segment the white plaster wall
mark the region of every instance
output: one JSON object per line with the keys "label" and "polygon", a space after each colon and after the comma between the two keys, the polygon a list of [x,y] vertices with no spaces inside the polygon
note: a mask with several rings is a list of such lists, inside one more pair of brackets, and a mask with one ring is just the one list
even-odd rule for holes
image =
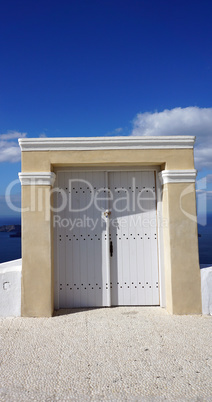
{"label": "white plaster wall", "polygon": [[208,314],[212,315],[212,265],[208,265],[201,265],[201,281],[202,301],[202,313],[204,314]]}
{"label": "white plaster wall", "polygon": [[[0,316],[2,317],[17,316],[15,317],[21,316],[21,282],[22,262],[22,258],[17,260],[11,261],[4,263],[0,264]],[[212,315],[212,265],[201,265],[201,280],[202,302],[202,313]]]}
{"label": "white plaster wall", "polygon": [[17,317],[21,315],[21,279],[22,263],[22,259],[17,259],[19,260],[15,260],[0,264],[0,316],[3,317],[15,316]]}

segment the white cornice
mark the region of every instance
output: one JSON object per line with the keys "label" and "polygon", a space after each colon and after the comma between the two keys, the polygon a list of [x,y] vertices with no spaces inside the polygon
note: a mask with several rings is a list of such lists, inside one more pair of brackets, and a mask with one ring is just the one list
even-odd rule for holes
{"label": "white cornice", "polygon": [[41,185],[53,186],[56,177],[55,173],[51,172],[21,172],[23,173],[19,173],[19,178],[22,186],[23,185],[36,185],[43,186]]}
{"label": "white cornice", "polygon": [[159,173],[159,177],[163,185],[169,183],[194,183],[196,178],[197,173],[198,172],[194,169],[190,170],[164,170]]}
{"label": "white cornice", "polygon": [[117,137],[76,137],[54,138],[19,138],[19,144],[22,151],[49,151],[72,150],[93,150],[116,149],[165,149],[193,148],[195,140],[195,136],[123,136]]}

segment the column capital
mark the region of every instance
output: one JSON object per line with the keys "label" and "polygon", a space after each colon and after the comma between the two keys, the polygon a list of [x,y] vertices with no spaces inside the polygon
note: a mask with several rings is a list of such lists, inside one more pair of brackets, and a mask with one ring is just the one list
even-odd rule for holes
{"label": "column capital", "polygon": [[160,172],[159,173],[159,177],[163,185],[169,183],[195,183],[197,172],[197,170],[195,169],[189,169],[187,170],[164,170]]}
{"label": "column capital", "polygon": [[49,186],[53,186],[56,177],[55,173],[51,172],[22,172],[18,174],[22,186],[25,185],[34,185],[45,186],[43,185]]}

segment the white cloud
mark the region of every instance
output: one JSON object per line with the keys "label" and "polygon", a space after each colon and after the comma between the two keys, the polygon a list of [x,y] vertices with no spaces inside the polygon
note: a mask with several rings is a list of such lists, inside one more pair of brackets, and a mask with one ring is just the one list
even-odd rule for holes
{"label": "white cloud", "polygon": [[9,131],[5,134],[0,134],[0,140],[5,140],[7,141],[11,139],[23,138],[26,137],[27,133],[21,133],[17,131]]}
{"label": "white cloud", "polygon": [[170,110],[165,110],[162,112],[154,112],[138,113],[133,122],[133,129],[131,135],[149,136],[172,135],[192,135],[196,136],[195,155],[195,164],[198,169],[205,167],[211,169],[212,169],[212,108],[206,108],[192,107],[182,108],[178,107]]}
{"label": "white cloud", "polygon": [[0,162],[16,162],[20,161],[21,157],[21,153],[20,148],[17,141],[14,141],[15,139],[22,138],[26,137],[27,133],[21,133],[17,131],[8,131],[8,133],[2,134],[0,134]]}
{"label": "white cloud", "polygon": [[212,183],[212,174],[208,174],[210,175],[207,175],[207,183]]}
{"label": "white cloud", "polygon": [[212,191],[210,190],[196,190],[197,198],[199,194],[200,195],[205,195],[207,200],[210,201],[212,201]]}
{"label": "white cloud", "polygon": [[121,127],[119,127],[113,130],[114,131],[109,132],[106,134],[107,136],[121,134],[119,133],[123,132],[123,128]]}
{"label": "white cloud", "polygon": [[116,128],[114,131],[117,133],[119,133],[123,131],[123,128],[119,127],[120,128]]}

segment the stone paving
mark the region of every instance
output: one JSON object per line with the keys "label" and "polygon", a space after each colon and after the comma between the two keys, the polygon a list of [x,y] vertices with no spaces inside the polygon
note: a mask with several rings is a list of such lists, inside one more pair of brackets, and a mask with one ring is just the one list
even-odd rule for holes
{"label": "stone paving", "polygon": [[64,310],[52,318],[12,318],[0,319],[0,401],[145,401],[212,401],[212,347],[212,316],[172,316],[162,309],[153,307],[119,307],[84,310]]}

